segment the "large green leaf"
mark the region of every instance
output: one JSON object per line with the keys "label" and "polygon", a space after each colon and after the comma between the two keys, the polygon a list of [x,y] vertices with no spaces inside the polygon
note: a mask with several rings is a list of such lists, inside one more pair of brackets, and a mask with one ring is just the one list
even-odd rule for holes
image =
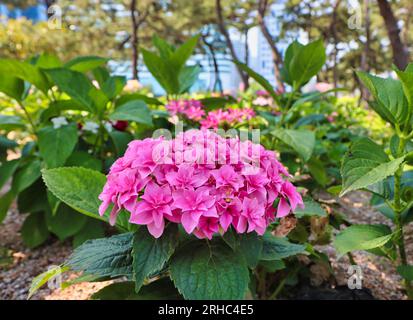
{"label": "large green leaf", "polygon": [[173,65],[176,69],[177,71],[181,69],[185,64],[192,54],[197,44],[199,38],[199,34],[194,36],[188,40],[173,52],[170,56],[169,60]]}
{"label": "large green leaf", "polygon": [[290,70],[289,72],[291,62],[293,58],[301,49],[304,46],[296,40],[295,40],[287,47],[284,58],[283,65],[280,71],[282,79],[285,82],[292,86],[293,82],[290,75]]}
{"label": "large green leaf", "polygon": [[[102,218],[99,214],[100,201],[98,197],[101,192],[106,181],[106,177],[102,173],[92,170],[80,167],[63,167],[47,170],[43,170],[43,180],[50,191],[58,198],[74,209],[88,216],[104,221],[108,222],[109,209]],[[115,225],[124,230],[128,229],[127,221],[118,217]]]}
{"label": "large green leaf", "polygon": [[299,87],[306,83],[314,76],[320,71],[325,62],[326,58],[325,49],[322,39],[309,43],[309,44],[299,48],[298,52],[294,53],[294,54],[289,65],[289,74],[295,86]]}
{"label": "large green leaf", "polygon": [[205,299],[209,300],[222,299],[243,299],[247,290],[249,279],[248,268],[245,261],[241,255],[236,253],[221,241],[213,241],[208,244],[202,241],[191,241],[180,248],[173,256],[170,263],[170,267],[171,277],[179,291],[186,299]]}
{"label": "large green leaf", "polygon": [[132,100],[116,108],[114,112],[110,114],[109,119],[114,120],[122,120],[133,121],[147,125],[151,126],[153,125],[152,120],[152,116],[150,111],[145,102],[140,100]]}
{"label": "large green leaf", "polygon": [[36,247],[43,243],[48,238],[49,234],[43,212],[38,212],[36,213],[31,213],[25,220],[22,226],[21,230],[21,234],[24,244],[30,248]]}
{"label": "large green leaf", "polygon": [[111,100],[121,93],[126,83],[126,78],[122,76],[112,76],[107,79],[101,86],[102,90],[109,100]]}
{"label": "large green leaf", "polygon": [[45,74],[38,67],[31,64],[27,62],[10,59],[0,59],[0,74],[8,75],[14,77],[16,77],[26,81],[32,84],[44,93],[47,94],[48,89],[50,88],[50,84]]}
{"label": "large green leaf", "polygon": [[155,54],[142,48],[142,54],[145,65],[158,82],[165,90],[169,94],[179,94],[179,82],[178,80],[179,70],[176,70],[172,65],[168,65],[167,61],[159,57]]}
{"label": "large green leaf", "polygon": [[21,192],[30,186],[39,178],[41,174],[40,170],[41,170],[41,161],[37,159],[33,159],[30,161],[17,171],[13,178],[12,185],[12,190],[17,194]]}
{"label": "large green leaf", "polygon": [[406,121],[408,112],[408,103],[405,95],[404,94],[402,83],[400,81],[390,78],[386,78],[386,79],[371,75],[365,72],[356,72],[359,78],[368,89],[376,100],[369,105],[384,119],[394,124],[402,124]]}
{"label": "large green leaf", "polygon": [[4,186],[6,182],[10,179],[16,170],[18,166],[20,161],[17,159],[9,161],[3,163],[0,167],[0,189]]}
{"label": "large green leaf", "polygon": [[8,96],[13,98],[17,100],[17,101],[21,101],[24,91],[24,82],[23,80],[4,73],[0,75],[0,91]]}
{"label": "large green leaf", "polygon": [[89,240],[74,250],[74,251],[65,264],[75,271],[83,271],[84,274],[89,274],[97,276],[108,276],[112,277],[123,276],[131,277],[133,272],[132,265],[132,253],[133,233],[122,233],[124,234],[117,235],[107,238]]}
{"label": "large green leaf", "polygon": [[94,56],[81,56],[75,58],[71,60],[65,64],[65,67],[75,71],[82,72],[86,72],[101,66],[105,64],[108,60],[108,59],[100,57]]}
{"label": "large green leaf", "polygon": [[96,111],[95,105],[93,100],[91,96],[91,93],[96,90],[88,78],[83,74],[79,72],[67,69],[61,68],[51,69],[47,70],[47,72],[59,88],[62,91],[66,93],[73,99],[84,106],[90,112]]}
{"label": "large green leaf", "polygon": [[272,134],[296,151],[303,159],[304,161],[308,161],[310,159],[314,149],[315,143],[315,136],[314,132],[306,130],[277,129],[271,132]]}
{"label": "large green leaf", "polygon": [[202,70],[200,66],[196,65],[194,66],[186,66],[182,68],[178,78],[179,82],[180,89],[180,93],[184,93],[188,91],[198,79],[199,75],[200,74]]}
{"label": "large green leaf", "polygon": [[45,163],[48,168],[53,168],[58,167],[64,165],[64,164],[73,151],[78,139],[77,130],[76,124],[66,125],[56,129],[51,126],[44,127],[38,131],[38,137],[39,151]]}
{"label": "large green leaf", "polygon": [[144,286],[137,294],[134,290],[135,286],[134,282],[130,281],[123,282],[110,284],[99,291],[93,294],[91,298],[95,300],[173,300],[180,299],[179,294],[171,281],[167,278],[163,278]]}
{"label": "large green leaf", "polygon": [[305,246],[300,244],[295,244],[290,242],[285,238],[275,237],[269,233],[265,233],[263,239],[263,248],[261,258],[261,260],[279,260],[293,256],[299,254],[305,253]]}
{"label": "large green leaf", "polygon": [[338,234],[334,242],[334,246],[340,254],[345,254],[345,253],[357,250],[368,250],[376,248],[381,247],[387,243],[392,237],[392,231],[388,226],[384,225],[353,225],[348,227]]}
{"label": "large green leaf", "polygon": [[343,182],[343,187],[340,196],[342,196],[350,191],[367,187],[384,179],[391,175],[393,175],[405,158],[401,157],[391,161],[379,145],[378,145],[368,138],[360,138],[351,145],[343,160],[341,171]]}
{"label": "large green leaf", "polygon": [[59,239],[59,240],[63,241],[69,237],[74,235],[82,229],[85,225],[87,221],[87,216],[79,214],[67,205],[63,204],[59,206],[57,211],[55,215],[48,213],[46,215],[46,220],[49,231],[55,234]]}
{"label": "large green leaf", "polygon": [[178,242],[177,240],[178,232],[176,225],[169,225],[160,238],[155,238],[147,232],[147,228],[142,227],[137,230],[134,235],[132,257],[133,255],[133,264],[135,287],[136,292],[139,292],[145,278],[154,273],[160,270],[169,259],[173,252]]}

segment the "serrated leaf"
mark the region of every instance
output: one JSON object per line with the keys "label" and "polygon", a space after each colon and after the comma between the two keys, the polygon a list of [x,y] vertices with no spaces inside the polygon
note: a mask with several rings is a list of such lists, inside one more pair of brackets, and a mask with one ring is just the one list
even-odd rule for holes
{"label": "serrated leaf", "polygon": [[368,138],[360,138],[351,145],[343,160],[341,171],[343,182],[343,187],[340,196],[344,195],[350,191],[367,187],[384,179],[391,175],[393,175],[400,165],[404,160],[404,156],[391,161],[389,159],[380,146],[379,146]]}
{"label": "serrated leaf", "polygon": [[367,250],[376,248],[381,247],[387,243],[392,237],[392,233],[390,228],[385,225],[353,225],[348,227],[338,234],[334,242],[334,245],[338,252],[342,254],[353,251],[358,250]]}
{"label": "serrated leaf", "polygon": [[221,241],[215,241],[208,244],[202,241],[192,241],[182,246],[173,256],[170,263],[170,267],[171,277],[179,291],[183,295],[185,299],[193,299],[197,300],[202,299],[212,300],[231,299],[243,299],[247,290],[249,279],[248,268],[243,258],[226,245]]}
{"label": "serrated leaf", "polygon": [[53,168],[58,167],[64,165],[64,164],[73,151],[78,140],[77,129],[75,125],[66,125],[56,129],[51,126],[45,127],[38,131],[38,137],[39,151],[45,163],[48,168]]}
{"label": "serrated leaf", "polygon": [[145,278],[154,273],[160,270],[169,259],[173,252],[177,243],[177,239],[178,231],[175,225],[169,225],[164,232],[161,237],[157,239],[150,235],[146,228],[142,227],[137,230],[134,235],[132,255],[133,255],[133,265],[135,285],[135,291],[139,292]]}
{"label": "serrated leaf", "polygon": [[75,271],[83,271],[84,274],[91,274],[97,276],[111,276],[109,277],[126,276],[131,277],[133,272],[132,263],[132,251],[133,233],[122,233],[124,234],[117,235],[107,238],[89,240],[74,250],[74,251],[65,264]]}
{"label": "serrated leaf", "polygon": [[300,244],[295,244],[290,242],[285,238],[275,237],[267,232],[263,237],[263,248],[261,258],[261,260],[279,260],[293,256],[298,254],[305,253],[305,246]]}
{"label": "serrated leaf", "polygon": [[116,108],[113,113],[109,115],[109,120],[122,120],[133,121],[150,126],[153,126],[152,120],[152,116],[150,111],[145,102],[140,100],[132,100]]}
{"label": "serrated leaf", "polygon": [[279,129],[274,130],[270,133],[272,134],[296,151],[303,159],[304,161],[308,161],[311,157],[315,146],[315,136],[314,132],[306,130],[301,130]]}
{"label": "serrated leaf", "polygon": [[405,122],[408,114],[408,103],[403,91],[403,87],[400,81],[390,78],[382,78],[363,72],[356,72],[359,78],[368,89],[376,100],[370,104],[373,109],[385,120],[395,124],[401,124]]}
{"label": "serrated leaf", "polygon": [[[47,170],[43,170],[43,180],[50,191],[59,199],[74,209],[86,215],[102,221],[109,222],[108,218],[110,209],[109,208],[102,218],[99,214],[99,207],[101,202],[98,198],[99,194],[102,192],[106,179],[105,175],[96,171],[80,167],[63,167]],[[118,218],[115,225],[124,230],[128,230],[128,225],[127,220]]]}

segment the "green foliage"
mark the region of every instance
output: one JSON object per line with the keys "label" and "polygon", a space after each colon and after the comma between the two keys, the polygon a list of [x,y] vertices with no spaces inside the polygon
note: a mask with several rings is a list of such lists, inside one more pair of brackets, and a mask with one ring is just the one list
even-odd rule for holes
{"label": "green foliage", "polygon": [[169,225],[161,238],[157,239],[150,235],[146,229],[147,228],[141,228],[134,234],[132,255],[133,257],[133,263],[135,287],[136,292],[139,292],[145,278],[152,274],[161,270],[166,262],[168,261],[174,251],[177,241],[178,231],[175,225]]}
{"label": "green foliage", "polygon": [[153,126],[152,117],[151,113],[145,102],[140,100],[133,100],[121,105],[117,107],[113,113],[108,117],[112,120],[122,120],[133,121],[150,126]]}
{"label": "green foliage", "polygon": [[304,161],[308,161],[311,157],[314,148],[315,142],[315,136],[313,132],[305,130],[278,129],[275,130],[270,133],[278,138],[287,145],[294,149],[303,159]]}
{"label": "green foliage", "polygon": [[154,46],[158,49],[159,56],[154,53],[144,49],[142,49],[142,54],[145,65],[159,83],[168,94],[179,94],[188,91],[197,79],[200,69],[198,66],[186,66],[185,64],[192,54],[200,36],[194,36],[176,49],[158,37],[154,37],[153,42]]}
{"label": "green foliage", "polygon": [[245,296],[249,280],[248,269],[245,261],[241,255],[234,252],[221,241],[215,241],[207,245],[203,242],[199,241],[194,241],[181,246],[173,256],[170,265],[171,277],[180,293],[187,299],[241,299]]}
{"label": "green foliage", "polygon": [[21,233],[24,244],[30,248],[34,248],[44,242],[48,237],[49,233],[44,216],[40,213],[31,213],[25,220],[21,229]]}
{"label": "green foliage", "polygon": [[55,168],[64,165],[66,161],[73,151],[78,140],[77,129],[75,125],[67,125],[56,129],[51,126],[45,127],[38,131],[38,137],[39,151],[48,169],[49,168]]}
{"label": "green foliage", "polygon": [[348,252],[359,250],[366,250],[378,248],[383,246],[389,241],[390,241],[393,235],[391,230],[388,226],[384,225],[352,225],[344,230],[339,234],[337,236],[334,244],[339,253],[344,254]]}
{"label": "green foliage", "polygon": [[360,138],[352,144],[349,151],[343,160],[341,171],[343,178],[343,188],[340,194],[341,196],[350,191],[367,187],[386,178],[391,175],[393,175],[405,158],[401,157],[393,160],[390,160],[381,147],[369,139],[367,138]]}

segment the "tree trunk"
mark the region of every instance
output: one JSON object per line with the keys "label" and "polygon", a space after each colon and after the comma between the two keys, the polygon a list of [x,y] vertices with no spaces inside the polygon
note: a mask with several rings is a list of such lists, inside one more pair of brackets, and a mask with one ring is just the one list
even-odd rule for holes
{"label": "tree trunk", "polygon": [[393,60],[395,65],[400,69],[404,70],[408,63],[409,58],[407,49],[402,42],[400,35],[400,30],[398,26],[398,22],[392,10],[390,3],[386,0],[377,0],[379,7],[381,16],[383,17],[392,49],[393,53]]}
{"label": "tree trunk", "polygon": [[281,54],[277,48],[275,42],[272,37],[265,23],[264,17],[265,19],[266,12],[268,5],[268,0],[258,0],[258,14],[257,18],[260,29],[269,46],[271,50],[273,63],[274,67],[274,76],[276,81],[279,88],[283,92],[285,91],[285,87],[281,79],[281,75],[280,70],[283,63]]}
{"label": "tree trunk", "polygon": [[218,90],[221,94],[223,91],[222,82],[220,77],[219,66],[216,55],[215,50],[212,43],[207,42],[206,37],[202,36],[203,41],[208,48],[209,51],[212,59],[214,71],[214,82],[212,90],[214,91]]}
{"label": "tree trunk", "polygon": [[[336,29],[337,23],[337,11],[340,5],[341,1],[342,0],[336,0],[336,2],[333,8],[332,19],[330,27],[330,31],[332,35],[333,39],[333,43],[334,47],[333,52],[333,80],[334,88],[337,88],[338,80],[337,62],[338,48],[337,49],[338,42]],[[335,94],[337,95],[337,91]]]}
{"label": "tree trunk", "polygon": [[248,35],[248,30],[247,28],[244,32],[245,43],[244,44],[244,60],[246,65],[248,66],[249,64],[249,52]]}
{"label": "tree trunk", "polygon": [[[229,50],[231,56],[233,60],[239,61],[232,42],[228,32],[225,26],[225,23],[223,17],[222,11],[221,0],[216,0],[216,13],[218,20],[218,26],[221,33],[224,36],[226,44]],[[243,72],[241,68],[236,65],[239,74],[241,78],[242,82],[244,86],[244,90],[245,90],[249,87],[248,78],[249,78],[247,74]]]}
{"label": "tree trunk", "polygon": [[131,4],[130,9],[131,13],[132,29],[132,35],[131,39],[132,51],[132,77],[134,80],[138,80],[138,60],[139,56],[138,47],[138,23],[136,15],[136,0],[131,0]]}

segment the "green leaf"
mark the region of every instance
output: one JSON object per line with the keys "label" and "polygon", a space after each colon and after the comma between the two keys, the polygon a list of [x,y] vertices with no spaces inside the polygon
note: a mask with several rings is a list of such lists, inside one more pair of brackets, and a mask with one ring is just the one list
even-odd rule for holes
{"label": "green leaf", "polygon": [[17,116],[0,115],[0,129],[6,130],[8,131],[10,130],[23,128],[26,126],[25,125],[21,118]]}
{"label": "green leaf", "polygon": [[405,158],[401,157],[394,160],[390,161],[388,157],[384,152],[381,147],[368,138],[360,138],[351,145],[343,160],[341,171],[343,182],[343,187],[340,196],[344,195],[350,191],[367,187],[384,179],[391,175],[393,175]]}
{"label": "green leaf", "polygon": [[137,93],[133,93],[131,94],[125,94],[118,98],[116,102],[116,105],[120,106],[132,100],[140,100],[145,102],[146,104],[151,105],[155,105],[160,106],[164,104],[159,100],[155,98],[147,96],[142,94]]}
{"label": "green leaf", "polygon": [[20,160],[16,159],[14,160],[8,161],[3,163],[0,167],[0,191],[2,188],[8,180],[12,177],[18,166],[20,162]]}
{"label": "green leaf", "polygon": [[406,96],[410,111],[413,107],[413,63],[411,63],[406,67],[405,71],[402,71],[398,69],[398,68],[394,66],[394,70],[397,74],[401,82],[405,96]]}
{"label": "green leaf", "polygon": [[294,215],[298,218],[300,218],[306,216],[313,216],[326,217],[327,215],[325,211],[320,205],[320,204],[316,202],[310,198],[308,198],[304,200],[304,208],[302,209],[298,207],[294,212]]}
{"label": "green leaf", "polygon": [[409,281],[413,281],[413,266],[409,265],[401,265],[397,267],[397,272],[401,275],[403,279],[405,279]]}
{"label": "green leaf", "polygon": [[105,64],[109,60],[104,58],[95,56],[82,56],[74,58],[65,64],[65,67],[75,71],[82,72],[86,72],[92,70]]}
{"label": "green leaf", "polygon": [[320,71],[326,60],[325,48],[322,39],[316,41],[302,47],[296,52],[291,60],[289,67],[289,73],[295,86],[300,87],[306,83],[314,76]]}
{"label": "green leaf", "polygon": [[17,171],[13,178],[12,185],[12,190],[17,194],[21,192],[30,186],[39,178],[41,174],[40,169],[41,171],[41,162],[37,159],[33,159]]}
{"label": "green leaf", "polygon": [[334,242],[334,246],[340,254],[344,254],[348,252],[359,250],[368,250],[376,248],[381,247],[387,243],[393,236],[389,227],[385,225],[353,225],[348,227],[338,234]]}
{"label": "green leaf", "polygon": [[93,294],[91,298],[95,300],[172,300],[181,299],[177,291],[170,280],[167,278],[163,278],[147,285],[142,288],[139,293],[135,293],[134,286],[135,288],[134,282],[130,281],[110,284],[99,291]]}
{"label": "green leaf", "polygon": [[124,132],[115,130],[109,131],[109,135],[113,143],[116,154],[118,157],[123,156],[123,155],[126,150],[129,143],[129,142],[133,140],[133,135],[128,132]]}
{"label": "green leaf", "polygon": [[279,98],[277,94],[272,86],[269,82],[269,81],[259,74],[257,73],[245,64],[244,64],[239,61],[234,61],[235,64],[245,72],[259,84],[266,90],[277,103],[279,106]]}
{"label": "green leaf", "polygon": [[29,299],[44,285],[54,278],[60,275],[69,269],[70,268],[66,267],[55,266],[37,276],[32,280],[31,285],[29,289],[28,299]]}
{"label": "green leaf", "polygon": [[21,79],[12,76],[12,75],[3,74],[1,75],[0,76],[0,91],[8,96],[13,98],[18,101],[21,101],[23,96],[24,90],[24,81]]}
{"label": "green leaf", "polygon": [[175,50],[168,60],[169,60],[172,65],[174,66],[175,70],[179,72],[179,70],[185,66],[185,64],[192,54],[197,44],[200,35],[195,35]]}
{"label": "green leaf", "polygon": [[122,234],[113,236],[109,238],[96,239],[87,241],[79,247],[76,248],[65,264],[75,271],[83,271],[84,274],[91,274],[97,276],[111,276],[109,277],[126,276],[131,277],[133,272],[132,267],[132,251],[133,233],[124,233]]}
{"label": "green leaf", "polygon": [[329,177],[328,177],[326,169],[322,161],[314,157],[312,157],[307,163],[307,165],[312,177],[316,180],[318,184],[324,187],[326,186],[329,181]]}
{"label": "green leaf", "polygon": [[154,34],[152,38],[152,42],[157,49],[160,55],[163,59],[169,59],[175,50],[174,46],[173,46],[155,34]]}
{"label": "green leaf", "polygon": [[101,88],[109,100],[111,100],[121,93],[123,89],[126,84],[126,78],[122,76],[114,76],[109,78],[102,84]]}
{"label": "green leaf", "polygon": [[295,244],[290,242],[285,238],[274,237],[270,233],[266,233],[263,237],[263,248],[261,258],[261,260],[280,260],[292,256],[305,253],[305,246],[300,244]]}
{"label": "green leaf", "polygon": [[315,143],[315,136],[314,132],[306,130],[299,130],[281,129],[277,129],[271,132],[271,133],[294,150],[302,157],[304,161],[308,161],[310,159],[314,149]]}
{"label": "green leaf", "polygon": [[169,225],[160,238],[154,238],[147,230],[147,228],[142,227],[137,230],[134,235],[132,255],[133,257],[133,263],[135,286],[135,291],[139,292],[144,280],[150,275],[162,269],[165,263],[167,262],[174,251],[178,241],[177,242],[178,231],[176,225]]}
{"label": "green leaf", "polygon": [[92,239],[103,238],[105,235],[105,231],[102,222],[95,220],[91,219],[87,219],[86,223],[85,224],[81,230],[74,235],[72,244],[74,248],[78,247],[86,241]]}
{"label": "green leaf", "polygon": [[286,267],[285,263],[281,260],[270,260],[268,261],[262,261],[260,262],[260,266],[264,267],[264,269],[268,272],[275,272],[279,270],[285,269]]}
{"label": "green leaf", "polygon": [[172,94],[179,94],[179,82],[178,80],[179,70],[176,70],[172,65],[168,65],[167,61],[159,57],[155,54],[142,48],[141,50],[144,62],[146,66],[150,72],[167,93]]}
{"label": "green leaf", "polygon": [[386,79],[371,75],[365,72],[357,72],[357,75],[370,92],[375,99],[370,105],[383,119],[394,124],[402,124],[406,121],[408,112],[408,103],[403,91],[403,87],[400,81],[390,78],[386,78]]}
{"label": "green leaf", "polygon": [[19,78],[28,82],[32,84],[40,90],[47,95],[47,91],[51,86],[46,76],[41,69],[27,62],[10,59],[0,59],[0,74],[9,75]]}
{"label": "green leaf", "polygon": [[200,74],[202,70],[200,66],[196,65],[194,66],[187,66],[182,68],[178,78],[179,82],[180,89],[180,93],[184,93],[188,91],[198,79],[199,75]]}
{"label": "green leaf", "polygon": [[46,214],[46,221],[49,231],[55,234],[59,239],[59,240],[63,241],[69,237],[74,235],[82,229],[85,225],[87,221],[87,217],[79,214],[67,205],[62,204],[59,207],[55,215],[53,215],[50,213]]}
{"label": "green leaf", "polygon": [[153,126],[152,120],[152,116],[150,111],[145,102],[138,100],[132,100],[116,108],[115,110],[109,117],[110,120],[122,120],[133,121],[150,126]]}
{"label": "green leaf", "polygon": [[45,127],[38,131],[38,135],[39,151],[48,169],[58,167],[64,165],[64,164],[73,151],[78,140],[77,129],[76,125],[72,124],[70,125],[66,125],[56,129],[51,126]]}
{"label": "green leaf", "polygon": [[280,71],[282,78],[282,80],[292,86],[293,82],[290,75],[290,65],[293,58],[304,46],[296,40],[295,40],[287,47],[284,58],[284,62],[282,67]]}
{"label": "green leaf", "polygon": [[65,166],[73,166],[82,167],[90,169],[97,171],[101,171],[102,169],[102,165],[101,161],[85,151],[74,151],[66,161]]}
{"label": "green leaf", "polygon": [[239,241],[239,251],[244,257],[247,263],[250,268],[255,268],[257,264],[260,259],[263,247],[263,240],[261,236],[259,236],[255,233],[249,233],[241,235]]}
{"label": "green leaf", "polygon": [[244,259],[221,241],[214,241],[209,243],[209,245],[202,241],[192,241],[182,246],[173,256],[170,263],[170,267],[171,277],[179,291],[183,295],[185,299],[193,299],[197,300],[202,299],[210,300],[233,299],[243,299],[248,288],[249,278],[248,269]]}
{"label": "green leaf", "polygon": [[21,234],[23,241],[26,246],[30,248],[34,248],[46,241],[49,236],[49,232],[46,224],[44,215],[41,211],[36,213],[31,213],[25,220],[22,226],[21,230]]}
{"label": "green leaf", "polygon": [[[79,212],[96,219],[108,222],[108,211],[102,218],[99,214],[100,201],[98,197],[101,192],[106,181],[106,177],[102,173],[89,169],[78,167],[64,167],[46,170],[43,170],[43,179],[47,187],[55,196],[68,205]],[[116,225],[126,231],[128,226],[122,223],[123,220],[118,217]]]}
{"label": "green leaf", "polygon": [[88,78],[83,74],[79,72],[67,69],[61,68],[56,69],[50,69],[46,71],[59,88],[62,91],[68,94],[72,99],[81,104],[90,112],[95,112],[96,110],[93,101],[90,94],[96,90]]}
{"label": "green leaf", "polygon": [[11,190],[0,197],[0,223],[3,221],[7,214],[9,208],[15,197],[14,193]]}

